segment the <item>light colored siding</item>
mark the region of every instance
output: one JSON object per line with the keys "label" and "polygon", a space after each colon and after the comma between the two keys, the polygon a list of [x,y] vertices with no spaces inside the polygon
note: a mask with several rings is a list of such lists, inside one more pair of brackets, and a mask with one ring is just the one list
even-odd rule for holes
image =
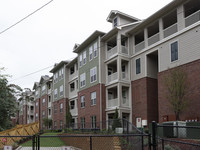
{"label": "light colored siding", "polygon": [[[159,60],[159,72],[166,70],[169,68],[176,67],[176,66],[185,64],[199,59],[200,57],[200,27],[197,27],[193,29],[188,31],[183,34],[179,35],[179,36],[168,41],[161,45],[159,52],[160,59]],[[171,53],[170,44],[175,41],[178,41],[178,60],[174,62],[171,62]]]}

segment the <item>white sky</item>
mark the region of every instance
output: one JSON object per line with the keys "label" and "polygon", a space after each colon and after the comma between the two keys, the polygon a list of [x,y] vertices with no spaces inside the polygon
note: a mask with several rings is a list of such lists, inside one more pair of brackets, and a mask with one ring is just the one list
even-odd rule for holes
{"label": "white sky", "polygon": [[[72,51],[74,44],[76,43],[80,44],[96,30],[107,32],[111,30],[112,24],[105,21],[111,10],[118,10],[125,13],[140,19],[144,19],[153,14],[167,4],[173,0],[98,0],[100,1],[92,0],[55,0],[47,6],[19,24],[2,34],[0,34],[0,68],[5,67],[6,69],[5,73],[13,76],[8,80],[15,80],[10,83],[14,83],[24,88],[32,88],[35,81],[39,82],[41,75],[51,75],[49,72],[50,68],[32,75],[18,79],[18,78],[37,71],[50,66],[54,65],[54,63],[64,60],[69,60],[77,56]],[[0,0],[0,32],[34,11],[46,3],[51,0]]]}

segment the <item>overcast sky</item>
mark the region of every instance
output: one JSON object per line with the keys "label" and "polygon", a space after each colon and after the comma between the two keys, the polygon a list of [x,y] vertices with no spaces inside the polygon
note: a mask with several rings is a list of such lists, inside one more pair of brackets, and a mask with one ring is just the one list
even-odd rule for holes
{"label": "overcast sky", "polygon": [[[30,88],[32,89],[34,82],[39,82],[41,76],[46,74],[51,75],[49,71],[52,67],[42,71],[38,71],[54,65],[54,63],[64,60],[70,60],[77,56],[72,51],[73,47],[75,43],[81,44],[84,40],[96,30],[107,32],[111,29],[112,25],[106,19],[111,10],[118,10],[125,13],[140,19],[144,19],[151,15],[172,1],[173,0],[98,0],[55,0],[48,5],[25,20],[4,33],[0,34],[0,68],[5,66],[6,70],[4,73],[11,75],[10,81],[24,88]],[[34,11],[51,0],[0,0],[0,32]],[[26,75],[33,73],[32,75],[26,76]]]}

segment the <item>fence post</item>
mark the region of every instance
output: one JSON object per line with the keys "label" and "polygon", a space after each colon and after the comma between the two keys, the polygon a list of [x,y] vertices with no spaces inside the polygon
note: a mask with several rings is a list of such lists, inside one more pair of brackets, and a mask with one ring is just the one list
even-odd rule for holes
{"label": "fence post", "polygon": [[90,137],[90,150],[92,150],[92,137],[90,135],[89,139]]}
{"label": "fence post", "polygon": [[33,135],[32,138],[32,150],[35,150],[35,135]]}
{"label": "fence post", "polygon": [[149,133],[148,138],[149,150],[151,150],[151,133],[150,135]]}
{"label": "fence post", "polygon": [[142,150],[144,150],[144,141],[143,132],[142,134],[142,138],[141,136],[142,140]]}
{"label": "fence post", "polygon": [[37,140],[38,145],[38,149],[36,150],[40,150],[40,134],[38,134],[38,142]]}
{"label": "fence post", "polygon": [[156,133],[157,125],[155,121],[153,121],[152,124],[152,140],[153,150],[156,150],[157,148],[156,135]]}
{"label": "fence post", "polygon": [[162,139],[162,150],[164,150],[164,139]]}

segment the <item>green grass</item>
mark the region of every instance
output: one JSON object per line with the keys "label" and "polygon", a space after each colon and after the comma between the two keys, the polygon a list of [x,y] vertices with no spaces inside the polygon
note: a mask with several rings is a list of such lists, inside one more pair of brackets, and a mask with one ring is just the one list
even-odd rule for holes
{"label": "green grass", "polygon": [[[43,137],[45,136],[52,136],[50,135],[54,136],[59,134],[57,133],[46,133],[41,135],[42,137],[40,137],[40,147],[58,147],[65,146],[65,143],[58,137]],[[21,146],[24,147],[32,147],[32,140],[31,140],[27,142],[22,144]]]}

